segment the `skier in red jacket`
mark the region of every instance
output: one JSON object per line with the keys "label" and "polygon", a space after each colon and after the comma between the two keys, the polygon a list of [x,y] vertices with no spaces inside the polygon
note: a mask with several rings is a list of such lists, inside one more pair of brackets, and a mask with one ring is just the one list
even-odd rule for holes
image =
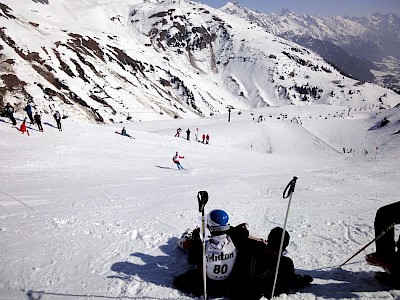
{"label": "skier in red jacket", "polygon": [[26,123],[26,117],[23,122],[20,126],[20,133],[21,131],[23,135],[25,132],[29,133],[27,132]]}
{"label": "skier in red jacket", "polygon": [[184,168],[180,163],[179,159],[184,159],[184,156],[180,156],[178,152],[176,152],[176,153],[172,160],[173,160],[173,162],[177,165],[178,169],[184,169]]}

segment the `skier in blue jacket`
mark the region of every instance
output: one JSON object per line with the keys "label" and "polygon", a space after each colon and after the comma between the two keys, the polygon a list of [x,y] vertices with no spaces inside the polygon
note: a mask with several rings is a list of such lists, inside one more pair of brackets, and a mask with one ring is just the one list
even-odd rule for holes
{"label": "skier in blue jacket", "polygon": [[24,109],[26,112],[29,118],[31,124],[35,124],[35,122],[33,118],[33,114],[32,107],[29,102],[25,107]]}

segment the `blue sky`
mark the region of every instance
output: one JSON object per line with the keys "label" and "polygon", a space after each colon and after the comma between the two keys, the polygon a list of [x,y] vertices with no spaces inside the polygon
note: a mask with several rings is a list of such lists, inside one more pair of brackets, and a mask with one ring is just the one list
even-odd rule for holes
{"label": "blue sky", "polygon": [[[371,14],[375,12],[385,13],[389,13],[391,12],[400,15],[400,0],[243,0],[237,1],[242,6],[253,10],[257,10],[264,13],[270,13],[272,12],[279,13],[283,8],[287,8],[291,11],[297,14],[302,14],[317,15],[325,17],[335,15],[361,16],[367,14]],[[219,8],[229,1],[227,0],[195,0],[195,1],[206,4],[215,8]]]}

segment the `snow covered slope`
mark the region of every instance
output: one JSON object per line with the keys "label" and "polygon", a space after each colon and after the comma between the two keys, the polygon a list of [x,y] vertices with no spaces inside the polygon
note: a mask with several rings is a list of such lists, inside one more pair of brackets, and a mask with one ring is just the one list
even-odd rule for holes
{"label": "snow covered slope", "polygon": [[400,96],[387,89],[346,78],[320,57],[306,49],[266,32],[260,27],[201,4],[184,0],[148,1],[135,0],[101,1],[90,0],[30,1],[0,0],[0,7],[0,62],[2,67],[0,73],[0,107],[10,101],[20,112],[28,101],[33,101],[39,111],[46,115],[58,109],[74,120],[86,120],[108,123],[145,120],[161,120],[177,118],[198,118],[227,112],[227,107],[231,106],[240,109],[291,104],[304,105],[316,103],[345,105],[358,108],[364,107],[385,108],[393,107],[400,102]]}
{"label": "snow covered slope", "polygon": [[[362,256],[374,250],[373,245],[341,269],[335,268],[373,238],[373,221],[376,210],[383,205],[398,201],[399,189],[400,152],[399,141],[400,112],[398,107],[376,113],[368,110],[350,110],[346,107],[314,105],[305,107],[286,106],[262,108],[240,112],[233,110],[229,124],[226,115],[197,119],[169,120],[123,124],[94,125],[70,119],[63,120],[63,132],[58,132],[52,119],[44,117],[44,132],[40,133],[30,126],[30,136],[22,135],[5,118],[0,118],[0,299],[90,299],[105,298],[132,299],[194,299],[172,288],[173,277],[187,270],[186,256],[176,246],[177,238],[185,230],[198,222],[197,191],[207,190],[210,198],[205,211],[221,207],[230,214],[232,225],[248,221],[251,234],[265,238],[272,227],[282,226],[288,202],[282,198],[283,189],[293,176],[299,177],[287,223],[292,240],[288,249],[298,272],[315,277],[311,286],[289,295],[282,295],[277,299],[399,299],[400,291],[388,289],[374,281],[373,271],[379,270],[364,263]],[[170,161],[176,150],[186,158],[182,161],[187,170],[177,171]],[[177,127],[191,130],[191,140],[173,137]],[[199,135],[210,134],[210,145],[205,145],[193,140],[197,127]],[[136,139],[132,140],[113,133],[121,130],[122,126]],[[266,121],[256,122],[261,114]],[[23,114],[17,113],[16,117],[21,120]]]}
{"label": "snow covered slope", "polygon": [[285,9],[279,14],[265,14],[251,10],[234,2],[228,2],[220,10],[247,20],[264,28],[269,32],[297,43],[312,50],[334,65],[345,74],[359,80],[379,83],[381,85],[400,91],[399,75],[400,71],[400,17],[395,14],[381,14],[377,13],[361,17],[341,16],[333,16],[325,18],[308,15],[298,15]]}

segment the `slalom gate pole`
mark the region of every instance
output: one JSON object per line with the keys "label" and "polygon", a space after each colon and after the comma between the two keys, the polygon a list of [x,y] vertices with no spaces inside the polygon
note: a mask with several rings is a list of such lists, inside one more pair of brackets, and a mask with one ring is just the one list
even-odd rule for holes
{"label": "slalom gate pole", "polygon": [[379,239],[392,229],[396,224],[400,222],[400,218],[391,224],[377,236],[371,241],[368,243],[353,255],[343,263],[340,266],[339,264],[339,268],[340,268],[344,265],[361,252],[365,249],[370,245]]}
{"label": "slalom gate pole", "polygon": [[295,175],[293,178],[288,184],[285,189],[283,193],[283,198],[285,199],[289,197],[289,200],[285,218],[282,234],[281,238],[279,251],[277,263],[274,280],[271,298],[274,297],[274,294],[277,280],[280,262],[281,258],[284,239],[286,230],[286,226],[290,208],[292,196],[293,195],[297,179],[298,179]]}
{"label": "slalom gate pole", "polygon": [[204,296],[204,300],[207,300],[207,288],[206,281],[207,277],[206,270],[206,244],[205,237],[206,239],[205,230],[205,219],[204,210],[205,206],[208,201],[208,193],[205,191],[199,191],[197,196],[199,207],[199,212],[201,212],[202,216],[202,233],[203,241],[202,239],[203,253],[203,284]]}

